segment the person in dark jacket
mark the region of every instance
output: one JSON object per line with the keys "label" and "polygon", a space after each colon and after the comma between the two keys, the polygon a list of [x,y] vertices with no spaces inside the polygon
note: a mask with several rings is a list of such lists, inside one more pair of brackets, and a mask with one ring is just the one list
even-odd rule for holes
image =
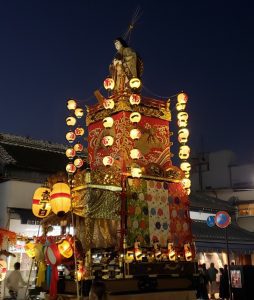
{"label": "person in dark jacket", "polygon": [[220,270],[220,276],[219,291],[219,295],[220,299],[225,300],[229,299],[230,295],[229,294],[229,284],[228,269],[227,265],[224,265],[224,269],[222,268],[218,269]]}
{"label": "person in dark jacket", "polygon": [[208,291],[207,287],[208,283],[208,278],[206,269],[203,265],[199,265],[198,271],[199,273],[197,287],[197,291],[196,295],[197,299],[209,299],[208,295]]}

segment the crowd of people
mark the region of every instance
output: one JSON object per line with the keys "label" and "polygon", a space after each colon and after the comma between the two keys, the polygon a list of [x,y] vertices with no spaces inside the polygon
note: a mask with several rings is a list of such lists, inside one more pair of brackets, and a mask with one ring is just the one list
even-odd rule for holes
{"label": "crowd of people", "polygon": [[224,264],[224,268],[220,268],[219,271],[215,268],[214,263],[211,263],[209,268],[207,270],[206,265],[206,264],[199,265],[199,270],[198,268],[199,273],[197,289],[197,299],[209,299],[209,295],[210,295],[210,299],[215,299],[215,293],[217,289],[217,285],[216,280],[217,275],[219,272],[219,299],[223,300],[227,300],[230,298],[229,291],[229,287],[228,266]]}

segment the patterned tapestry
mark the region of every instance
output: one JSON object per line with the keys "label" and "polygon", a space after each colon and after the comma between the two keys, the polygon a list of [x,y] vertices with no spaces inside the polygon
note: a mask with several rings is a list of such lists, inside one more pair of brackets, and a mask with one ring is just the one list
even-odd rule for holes
{"label": "patterned tapestry", "polygon": [[162,247],[166,247],[168,242],[173,242],[174,246],[181,248],[187,242],[192,242],[192,237],[189,212],[189,203],[188,196],[186,195],[181,183],[171,183],[153,180],[135,179],[128,179],[127,192],[127,207],[128,211],[127,224],[128,231],[127,238],[127,242],[129,246],[133,244],[136,238],[139,240],[142,246],[151,246],[156,239]]}
{"label": "patterned tapestry", "polygon": [[[91,124],[88,127],[88,149],[90,166],[92,170],[102,165],[102,160],[104,156],[111,155],[115,160],[114,165],[118,166],[121,170],[123,163],[127,166],[130,165],[132,161],[129,155],[130,151],[134,146],[140,150],[143,156],[139,161],[140,165],[146,166],[149,163],[159,163],[164,168],[171,165],[170,147],[169,122],[158,118],[143,116],[140,122],[137,126],[140,130],[142,134],[140,139],[134,142],[130,137],[129,134],[134,125],[129,121],[130,112],[120,112],[111,116],[114,120],[114,124],[111,128],[105,129],[103,126],[102,120]],[[107,135],[114,137],[114,142],[112,146],[107,148],[102,143],[102,138]]]}

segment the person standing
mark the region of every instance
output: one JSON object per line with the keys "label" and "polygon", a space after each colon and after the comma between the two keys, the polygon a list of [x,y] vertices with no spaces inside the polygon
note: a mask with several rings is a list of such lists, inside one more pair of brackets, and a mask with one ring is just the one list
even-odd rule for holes
{"label": "person standing", "polygon": [[104,282],[95,280],[92,284],[91,287],[89,294],[89,300],[107,300],[107,294],[106,287]]}
{"label": "person standing", "polygon": [[197,291],[196,295],[197,299],[209,299],[208,294],[207,286],[208,282],[208,278],[206,272],[206,268],[203,267],[205,266],[199,265],[198,272],[199,276],[198,277],[197,287]]}
{"label": "person standing", "polygon": [[214,263],[211,263],[210,266],[207,271],[208,275],[209,283],[209,289],[210,297],[211,299],[215,299],[216,282],[216,276],[218,272],[218,270],[214,267]]}
{"label": "person standing", "polygon": [[9,275],[6,280],[6,284],[8,289],[9,289],[9,293],[12,299],[16,299],[17,298],[18,290],[20,286],[20,283],[23,287],[24,286],[27,284],[23,279],[20,270],[20,263],[18,262],[17,261],[14,265],[14,269]]}
{"label": "person standing", "polygon": [[224,269],[222,268],[220,268],[220,276],[219,293],[220,299],[225,300],[229,299],[230,295],[229,294],[229,284],[228,269],[227,265],[224,265]]}

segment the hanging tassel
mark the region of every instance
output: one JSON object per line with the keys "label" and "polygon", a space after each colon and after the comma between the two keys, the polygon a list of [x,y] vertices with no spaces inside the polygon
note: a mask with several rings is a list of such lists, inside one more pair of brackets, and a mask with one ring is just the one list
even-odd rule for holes
{"label": "hanging tassel", "polygon": [[57,293],[57,288],[58,276],[58,272],[57,267],[56,265],[52,265],[50,285],[50,291],[49,289],[50,294],[50,298],[52,299],[56,299]]}
{"label": "hanging tassel", "polygon": [[45,264],[44,262],[40,262],[39,265],[39,267],[37,277],[36,286],[40,287],[43,285],[41,284],[45,282],[45,273],[46,269],[47,269]]}

